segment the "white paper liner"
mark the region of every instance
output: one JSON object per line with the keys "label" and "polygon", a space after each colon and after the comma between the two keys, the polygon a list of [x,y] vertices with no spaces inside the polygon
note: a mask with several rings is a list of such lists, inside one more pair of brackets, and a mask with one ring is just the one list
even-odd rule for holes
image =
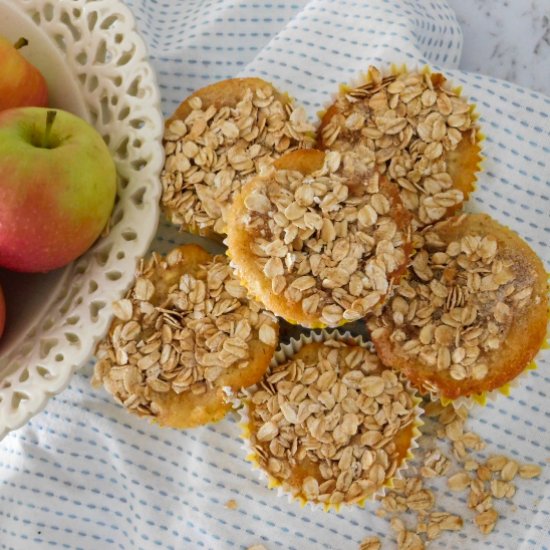
{"label": "white paper liner", "polygon": [[[260,467],[256,458],[256,451],[252,448],[249,431],[249,417],[246,397],[241,399],[233,395],[228,397],[239,414],[239,424],[241,428],[242,448],[247,460],[252,463],[260,481],[265,484],[271,489],[276,489],[279,497],[287,497],[288,502],[299,502],[302,507],[308,506],[311,510],[320,510],[325,511],[334,510],[338,512],[340,508],[358,505],[362,508],[367,501],[383,497],[387,488],[393,487],[393,479],[402,479],[402,473],[408,468],[410,460],[414,457],[413,449],[418,448],[418,438],[422,435],[419,429],[423,424],[422,418],[423,410],[420,406],[422,401],[415,390],[405,378],[399,377],[412,396],[415,403],[414,412],[415,416],[413,434],[408,451],[392,477],[381,488],[362,500],[356,503],[325,504],[308,501],[302,497],[296,496],[285,490],[280,481],[273,477]],[[331,339],[339,341],[353,341],[358,345],[375,353],[372,344],[363,340],[360,336],[354,336],[349,332],[340,332],[336,330],[321,330],[301,334],[299,339],[291,338],[288,343],[280,343],[279,349],[275,353],[271,362],[270,368],[288,360],[305,345],[314,342],[321,342]],[[246,389],[243,393],[247,396],[252,395],[257,388],[257,385]]]}

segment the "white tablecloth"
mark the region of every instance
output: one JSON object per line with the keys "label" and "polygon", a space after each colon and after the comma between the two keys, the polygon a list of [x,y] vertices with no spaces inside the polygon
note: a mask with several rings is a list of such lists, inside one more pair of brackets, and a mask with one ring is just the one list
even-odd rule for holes
{"label": "white tablecloth", "polygon": [[[245,461],[238,437],[240,428],[231,417],[214,426],[183,432],[158,428],[125,413],[105,392],[90,389],[90,364],[76,375],[67,390],[49,402],[44,411],[0,443],[0,547],[21,550],[38,548],[209,549],[243,548],[262,543],[269,549],[356,549],[362,538],[371,533],[382,537],[386,549],[395,547],[388,523],[374,515],[375,505],[328,514],[299,508],[264,487]],[[131,0],[131,6],[150,49],[152,62],[158,73],[165,114],[169,114],[188,93],[211,82],[241,74],[262,76],[298,98],[313,117],[343,82],[351,80],[372,63],[404,62],[413,67],[426,62],[442,69],[477,104],[486,138],[484,170],[470,208],[484,210],[522,235],[550,266],[550,99],[502,81],[457,71],[462,44],[460,27],[444,0],[292,1],[240,0]],[[463,532],[445,534],[430,547],[450,550],[509,549],[519,550],[550,549],[550,393],[549,354],[539,356],[539,370],[525,377],[509,399],[504,397],[474,412],[473,426],[488,442],[487,453],[504,452],[519,460],[546,465],[540,480],[520,482],[513,506],[496,504],[503,517],[489,538],[478,534],[462,496],[440,489],[441,503],[467,519]],[[171,242],[162,230],[155,246],[163,249]],[[232,498],[238,505],[233,511],[224,505]]]}

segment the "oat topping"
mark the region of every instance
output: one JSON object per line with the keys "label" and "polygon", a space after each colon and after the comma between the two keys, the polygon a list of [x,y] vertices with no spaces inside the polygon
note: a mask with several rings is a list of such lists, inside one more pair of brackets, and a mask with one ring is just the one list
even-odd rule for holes
{"label": "oat topping", "polygon": [[328,340],[321,344],[307,344],[301,351],[311,345],[306,354],[299,352],[296,357],[271,369],[250,399],[251,442],[255,450],[261,467],[282,483],[284,489],[311,502],[333,504],[358,502],[378,491],[395,473],[408,449],[398,449],[395,437],[415,419],[413,398],[393,371],[381,369],[378,358],[368,350],[333,340]]}
{"label": "oat topping", "polygon": [[249,364],[252,343],[259,340],[266,345],[275,347],[277,343],[276,321],[272,315],[260,309],[258,304],[247,299],[246,291],[233,277],[226,256],[214,256],[197,270],[197,274],[181,273],[182,252],[176,248],[164,259],[156,253],[147,261],[141,263],[134,286],[125,298],[114,304],[115,322],[109,335],[99,347],[93,383],[102,384],[122,404],[140,415],[155,416],[159,411],[157,399],[166,392],[202,394],[217,384],[230,368],[246,368]]}
{"label": "oat topping", "polygon": [[476,144],[477,127],[472,117],[471,108],[465,100],[443,85],[446,80],[440,75],[432,75],[425,73],[406,73],[384,77],[372,66],[369,71],[371,82],[349,90],[336,100],[336,113],[322,129],[322,142],[324,147],[345,152],[349,170],[356,170],[358,166],[367,164],[377,169],[400,187],[400,195],[405,207],[415,214],[415,225],[422,228],[444,217],[448,208],[460,205],[464,198],[463,192],[454,187],[448,164],[448,156],[464,138]]}
{"label": "oat topping", "polygon": [[383,318],[372,322],[374,339],[383,330],[382,325],[392,327],[390,339],[399,355],[416,359],[437,372],[447,372],[453,380],[482,380],[489,374],[491,366],[491,352],[498,349],[507,336],[515,313],[519,314],[529,304],[533,289],[533,281],[526,269],[519,277],[513,260],[499,250],[499,245],[494,237],[473,232],[450,242],[443,242],[434,231],[426,234],[426,247],[417,253],[412,263],[412,275],[410,280],[400,282]]}
{"label": "oat topping", "polygon": [[359,182],[343,177],[340,171],[341,155],[336,152],[327,152],[323,168],[307,176],[292,170],[273,170],[257,180],[257,184],[245,199],[244,227],[253,239],[250,248],[257,266],[271,282],[272,292],[292,303],[300,303],[304,313],[319,318],[325,325],[332,326],[361,318],[386,296],[391,287],[393,274],[403,266],[407,258],[405,247],[409,239],[407,223],[398,218],[399,212],[386,182],[381,181],[376,173]]}
{"label": "oat topping", "polygon": [[163,189],[162,203],[168,211],[172,221],[184,228],[225,234],[225,224],[222,217],[225,209],[230,205],[234,194],[240,190],[244,181],[259,170],[262,165],[290,150],[311,145],[312,138],[308,137],[313,130],[302,108],[294,109],[291,103],[284,102],[273,88],[267,83],[262,87],[243,89],[241,97],[235,98],[234,107],[226,106],[218,108],[213,104],[206,106],[198,95],[190,99],[191,111],[184,120],[178,119],[172,121],[165,132],[165,166],[161,178]]}

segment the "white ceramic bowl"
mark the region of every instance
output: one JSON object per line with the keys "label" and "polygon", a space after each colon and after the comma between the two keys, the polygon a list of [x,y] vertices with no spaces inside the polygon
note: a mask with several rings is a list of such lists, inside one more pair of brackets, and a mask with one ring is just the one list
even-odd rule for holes
{"label": "white ceramic bowl", "polygon": [[118,197],[109,234],[101,239],[83,256],[67,267],[44,275],[27,275],[0,271],[0,281],[7,299],[7,329],[0,342],[0,439],[9,431],[22,425],[45,405],[48,397],[62,390],[67,385],[74,370],[89,360],[97,342],[106,332],[111,318],[111,303],[122,296],[132,280],[137,259],[145,254],[156,232],[159,215],[160,182],[158,177],[163,163],[162,137],[163,123],[157,86],[153,70],[147,61],[146,47],[136,30],[132,13],[118,0],[0,0],[0,34],[14,41],[22,35],[30,41],[23,54],[41,70],[48,82],[51,106],[66,109],[88,120],[104,137],[116,162],[119,178]]}

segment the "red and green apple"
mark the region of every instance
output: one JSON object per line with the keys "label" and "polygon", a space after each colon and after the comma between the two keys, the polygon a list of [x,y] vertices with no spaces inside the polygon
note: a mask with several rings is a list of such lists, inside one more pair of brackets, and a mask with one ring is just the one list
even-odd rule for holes
{"label": "red and green apple", "polygon": [[109,150],[99,133],[84,120],[66,111],[32,107],[26,107],[0,111],[0,267],[23,272],[45,272],[64,266],[85,252],[94,242],[105,228],[114,204],[116,189],[116,169]]}
{"label": "red and green apple", "polygon": [[21,38],[14,44],[0,36],[0,111],[21,106],[46,106],[48,102],[48,93],[47,84],[43,76],[37,68],[33,65],[21,54],[20,49],[27,44],[26,39]]}

